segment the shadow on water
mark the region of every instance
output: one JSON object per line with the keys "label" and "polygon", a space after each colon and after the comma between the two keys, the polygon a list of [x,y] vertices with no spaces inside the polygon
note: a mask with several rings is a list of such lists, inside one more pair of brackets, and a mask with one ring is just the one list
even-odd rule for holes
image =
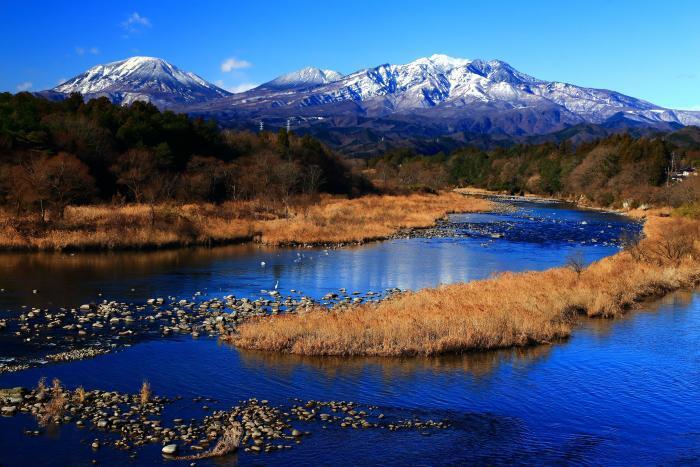
{"label": "shadow on water", "polygon": [[600,318],[588,319],[584,319],[581,324],[599,338],[609,338],[613,336],[615,327],[620,325],[621,323],[632,324],[639,319],[639,315],[656,315],[660,313],[668,313],[672,310],[679,309],[683,310],[688,308],[697,298],[698,290],[679,290],[661,297],[651,297],[637,304],[626,313],[614,319]]}
{"label": "shadow on water", "polygon": [[293,374],[299,367],[307,367],[322,374],[329,379],[343,378],[360,379],[368,371],[379,373],[386,379],[391,380],[403,379],[410,380],[418,374],[428,373],[437,374],[453,373],[466,374],[478,379],[487,378],[496,369],[504,364],[524,368],[546,360],[553,346],[542,345],[530,347],[429,357],[360,357],[308,356],[249,350],[238,350],[243,364],[252,368],[256,367],[272,369],[282,376]]}

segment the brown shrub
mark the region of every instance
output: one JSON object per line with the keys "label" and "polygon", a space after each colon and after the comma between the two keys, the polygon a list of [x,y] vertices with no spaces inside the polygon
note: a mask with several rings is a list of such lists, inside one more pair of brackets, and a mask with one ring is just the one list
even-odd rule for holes
{"label": "brown shrub", "polygon": [[195,455],[178,457],[179,460],[194,460],[210,458],[223,456],[234,452],[238,449],[242,435],[242,426],[237,422],[233,422],[230,426],[226,428],[215,446],[211,450]]}
{"label": "brown shrub", "polygon": [[140,391],[139,396],[141,404],[143,405],[148,403],[151,397],[152,393],[150,383],[147,381],[143,381]]}
{"label": "brown shrub", "polygon": [[698,258],[697,242],[700,237],[700,222],[677,218],[667,222],[658,222],[664,227],[658,226],[651,227],[657,230],[650,236],[641,240],[630,252],[638,260],[661,265],[670,263],[677,264],[688,257],[690,260]]}
{"label": "brown shrub", "polygon": [[[66,404],[68,400],[58,378],[54,378],[52,382],[52,386],[50,390],[50,401],[44,405],[38,414],[39,420],[39,424],[43,426],[47,425],[53,421],[60,420],[63,416]],[[40,382],[40,388],[42,385],[41,380]]]}

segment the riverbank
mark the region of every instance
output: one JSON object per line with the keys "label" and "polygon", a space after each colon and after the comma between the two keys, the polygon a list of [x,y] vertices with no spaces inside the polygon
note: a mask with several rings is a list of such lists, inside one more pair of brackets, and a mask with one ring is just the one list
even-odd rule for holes
{"label": "riverbank", "polygon": [[241,348],[309,355],[358,355],[391,356],[431,355],[549,343],[570,336],[578,315],[609,317],[619,316],[643,299],[697,284],[700,278],[700,222],[679,218],[662,217],[650,214],[645,225],[645,238],[615,255],[596,262],[583,270],[575,265],[539,272],[505,273],[491,279],[451,285],[406,293],[378,303],[353,306],[339,312],[318,308],[299,314],[260,318],[242,324],[233,340]]}
{"label": "riverbank", "polygon": [[68,207],[63,218],[43,223],[33,217],[18,218],[7,213],[0,213],[0,250],[94,250],[145,249],[252,242],[276,246],[336,245],[361,243],[388,238],[405,230],[430,227],[451,212],[484,212],[494,209],[495,204],[486,200],[450,192],[435,194],[415,194],[403,196],[375,195],[349,199],[323,195],[313,202],[301,199],[296,200],[287,207],[258,201],[227,202],[222,204],[150,205],[143,204],[118,206],[107,205]]}

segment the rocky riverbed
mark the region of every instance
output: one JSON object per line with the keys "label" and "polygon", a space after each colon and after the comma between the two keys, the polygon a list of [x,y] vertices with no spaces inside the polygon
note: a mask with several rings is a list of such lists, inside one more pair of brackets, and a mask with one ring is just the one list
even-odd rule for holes
{"label": "rocky riverbed", "polygon": [[263,290],[260,297],[255,299],[230,295],[222,297],[205,298],[203,293],[198,292],[190,299],[181,299],[174,297],[148,299],[144,304],[103,300],[98,303],[83,304],[77,307],[52,309],[30,308],[17,313],[14,317],[4,319],[0,334],[18,350],[22,349],[35,356],[30,358],[25,355],[6,357],[0,363],[0,373],[17,371],[52,362],[62,362],[96,357],[135,343],[143,339],[153,339],[181,335],[221,337],[228,337],[236,332],[236,326],[247,319],[258,316],[300,312],[313,306],[324,306],[330,309],[337,309],[347,305],[379,300],[401,292],[397,289],[364,292],[350,291],[342,288],[334,292],[327,293],[318,301],[292,289],[286,296],[277,290]]}
{"label": "rocky riverbed", "polygon": [[41,436],[53,425],[72,425],[91,434],[86,439],[93,450],[109,447],[131,452],[148,444],[160,444],[164,456],[201,456],[211,448],[235,425],[240,431],[240,448],[250,453],[267,453],[289,449],[300,443],[316,429],[325,429],[334,426],[344,429],[376,429],[389,431],[446,429],[450,426],[449,421],[387,416],[377,406],[369,406],[347,401],[326,401],[293,399],[287,406],[274,406],[266,400],[247,399],[228,409],[213,410],[216,400],[202,397],[193,398],[192,403],[200,404],[203,411],[211,413],[200,418],[179,418],[167,419],[162,415],[166,406],[176,406],[184,401],[182,397],[166,398],[151,394],[149,386],[145,384],[140,393],[131,394],[100,390],[66,389],[55,379],[49,388],[42,380],[34,390],[21,387],[0,389],[0,415],[10,417],[24,414],[31,415],[36,421],[36,428],[24,430],[26,436]]}
{"label": "rocky riverbed", "polygon": [[[296,313],[315,306],[338,307],[383,299],[401,291],[397,289],[362,292],[341,288],[316,299],[292,288],[286,292],[275,289],[261,290],[258,298],[229,295],[210,297],[204,291],[185,298],[171,296],[151,298],[141,303],[102,299],[70,308],[23,308],[0,319],[0,341],[7,343],[11,353],[4,352],[0,361],[0,373],[14,372],[45,364],[90,358],[114,351],[142,340],[185,335],[222,337],[227,338],[235,333],[237,325],[252,317],[282,313]],[[505,213],[457,215],[428,229],[413,229],[396,233],[395,238],[425,238],[429,239],[469,237],[479,239],[483,248],[499,241],[512,241],[537,244],[553,242],[619,248],[624,242],[624,236],[633,237],[639,233],[639,225],[631,223],[624,227],[628,232],[613,224],[605,217],[590,216],[584,221],[575,216],[543,215],[537,215],[529,208],[516,208],[502,203]],[[305,253],[297,251],[295,262],[304,262]]]}
{"label": "rocky riverbed", "polygon": [[[605,239],[635,227],[626,220],[609,214],[527,205],[511,215],[488,214],[454,215],[449,219],[457,228],[439,224],[436,229],[407,234],[420,240],[400,240],[341,250],[269,249],[249,246],[106,255],[97,253],[7,255],[0,286],[0,365],[13,374],[2,374],[3,387],[24,386],[0,397],[1,424],[0,461],[3,465],[48,464],[140,464],[179,461],[181,465],[227,463],[279,465],[424,463],[431,464],[571,462],[572,453],[598,453],[598,457],[623,462],[629,445],[610,435],[609,426],[631,427],[624,440],[637,439],[648,463],[671,463],[695,449],[692,439],[694,393],[648,380],[650,361],[655,374],[684,375],[693,341],[678,342],[697,313],[638,313],[634,320],[673,316],[660,340],[656,320],[641,328],[627,320],[609,324],[630,334],[627,339],[600,339],[600,323],[563,345],[425,359],[318,358],[240,350],[216,342],[221,333],[235,332],[239,323],[251,317],[276,313],[302,313],[307,306],[344,307],[351,303],[379,300],[401,289],[414,289],[483,278],[495,273],[561,266],[571,251],[583,251],[588,262],[615,253],[619,248],[604,245]],[[622,403],[608,395],[625,393],[601,368],[607,368],[621,363],[640,390],[653,395],[659,406],[640,414],[636,398]],[[238,453],[222,459],[198,461],[221,444],[234,427],[240,427]],[[42,397],[34,386],[42,376],[60,378],[63,403],[53,403],[53,389],[46,386]],[[677,363],[655,358],[654,342],[677,342]],[[136,391],[146,378],[157,393],[145,399]],[[651,360],[628,347],[630,342],[644,342]],[[600,407],[601,400],[617,402],[594,413],[600,423],[590,424],[592,408]],[[671,433],[671,443],[654,444],[652,440]],[[572,405],[570,391],[580,388],[574,398],[584,403]],[[646,417],[650,424],[634,426]],[[587,461],[577,454],[573,462]]]}

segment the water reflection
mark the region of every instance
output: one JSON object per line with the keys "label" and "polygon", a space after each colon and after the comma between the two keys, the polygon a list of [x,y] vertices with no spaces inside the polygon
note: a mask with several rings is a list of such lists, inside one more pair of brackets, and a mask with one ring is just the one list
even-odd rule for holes
{"label": "water reflection", "polygon": [[[190,297],[197,292],[211,295],[234,294],[238,296],[256,297],[277,285],[282,294],[294,289],[316,298],[342,287],[358,292],[379,291],[391,288],[414,289],[483,278],[504,270],[544,269],[563,264],[568,254],[575,250],[582,253],[587,262],[617,252],[617,247],[608,241],[636,225],[619,216],[592,212],[572,211],[561,206],[529,206],[515,213],[453,216],[453,222],[485,225],[498,229],[504,223],[516,225],[527,222],[526,228],[513,229],[504,239],[486,241],[478,236],[434,239],[415,238],[390,241],[334,250],[316,249],[279,249],[250,245],[140,252],[96,253],[9,253],[0,255],[0,288],[5,289],[0,295],[0,309],[15,309],[23,305],[42,307],[63,306],[70,307],[104,298],[140,302],[152,296]],[[605,238],[606,242],[581,244],[567,240],[567,235],[579,238]]]}
{"label": "water reflection", "polygon": [[614,326],[623,323],[630,325],[634,325],[634,321],[639,319],[637,315],[654,315],[660,313],[668,313],[678,309],[683,310],[687,309],[697,298],[698,290],[679,290],[661,297],[651,297],[639,303],[622,315],[614,319],[599,318],[589,319],[584,319],[582,325],[593,333],[597,338],[604,339],[611,338],[614,331]]}
{"label": "water reflection", "polygon": [[478,379],[486,378],[496,369],[505,363],[523,370],[532,365],[546,360],[553,346],[543,345],[539,346],[481,352],[473,352],[457,355],[445,355],[430,357],[393,358],[381,357],[326,357],[295,355],[249,350],[239,350],[242,364],[250,368],[261,368],[277,372],[280,376],[289,377],[302,367],[321,373],[328,379],[361,379],[366,372],[379,373],[384,379],[397,380],[410,380],[418,374],[443,374],[450,373],[467,374]]}
{"label": "water reflection", "polygon": [[[274,404],[290,404],[293,397],[323,400],[351,400],[379,406],[387,414],[449,420],[453,428],[425,436],[419,432],[397,432],[311,428],[314,434],[285,454],[257,457],[241,452],[240,462],[293,465],[362,463],[367,465],[424,463],[429,464],[566,464],[570,463],[649,464],[697,463],[700,421],[700,298],[688,292],[681,292],[643,306],[619,320],[586,320],[567,342],[549,346],[435,358],[399,359],[365,358],[352,359],[301,357],[237,350],[208,338],[193,339],[188,337],[147,342],[99,358],[0,375],[0,387],[35,385],[39,377],[59,378],[67,385],[135,392],[145,378],[159,395],[183,395],[194,415],[168,414],[168,419],[207,414],[190,399],[197,395],[216,397],[223,408],[249,397],[267,398]],[[79,441],[93,435],[70,426],[62,427],[58,438],[23,436],[22,428],[34,426],[29,418],[21,416],[1,420],[0,461],[23,466],[28,455],[39,464],[87,464],[96,456],[101,463],[124,464],[127,456],[107,448],[95,453]],[[140,453],[135,464],[163,463],[158,446],[150,446]],[[609,334],[601,339],[600,328]]]}

